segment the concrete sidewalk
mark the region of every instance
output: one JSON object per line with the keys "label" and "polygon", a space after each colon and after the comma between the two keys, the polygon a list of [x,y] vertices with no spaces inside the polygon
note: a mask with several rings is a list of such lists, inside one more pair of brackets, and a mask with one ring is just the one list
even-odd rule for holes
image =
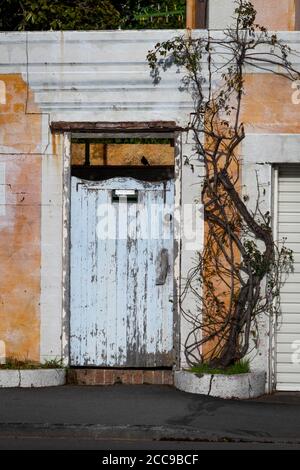
{"label": "concrete sidewalk", "polygon": [[290,402],[287,395],[278,403],[274,402],[274,397],[244,402],[228,401],[184,393],[167,386],[132,386],[116,385],[108,387],[68,386],[43,389],[0,389],[0,437],[19,434],[57,436],[92,436],[119,439],[192,440],[218,442],[263,442],[300,444],[300,396],[294,395]]}

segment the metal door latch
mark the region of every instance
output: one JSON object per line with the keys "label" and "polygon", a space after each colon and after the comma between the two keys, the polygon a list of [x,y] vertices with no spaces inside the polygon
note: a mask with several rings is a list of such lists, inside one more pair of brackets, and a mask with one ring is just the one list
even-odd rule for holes
{"label": "metal door latch", "polygon": [[169,267],[169,259],[168,250],[164,248],[160,251],[157,260],[158,274],[156,280],[156,285],[164,285],[166,281],[167,276]]}

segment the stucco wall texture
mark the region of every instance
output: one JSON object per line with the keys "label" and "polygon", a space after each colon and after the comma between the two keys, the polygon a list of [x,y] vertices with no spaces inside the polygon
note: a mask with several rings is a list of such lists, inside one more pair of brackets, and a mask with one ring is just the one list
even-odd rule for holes
{"label": "stucco wall texture", "polygon": [[[56,107],[60,116],[72,117],[73,108],[60,97],[56,103],[51,102],[50,94],[45,97],[44,109],[40,112],[36,97],[24,79],[25,73],[4,73],[6,63],[1,66],[0,83],[0,162],[5,193],[5,204],[0,200],[0,340],[5,342],[7,357],[17,357],[23,359],[40,360],[41,241],[42,167],[42,119],[49,111],[49,120],[56,117]],[[246,94],[242,112],[248,134],[300,134],[299,107],[292,103],[292,90],[289,82],[279,77],[263,73],[259,73],[246,76]],[[299,0],[287,0],[283,2],[276,0],[252,0],[258,11],[258,21],[274,30],[295,30]],[[127,120],[141,120],[142,105],[127,107],[125,111],[119,110],[116,102],[111,109],[105,108],[105,119],[101,113],[101,102],[98,111],[94,105],[90,111],[89,104],[84,103],[79,94],[75,118],[84,110],[83,120],[108,120],[114,121]],[[168,103],[163,105],[161,109],[154,107],[154,98],[160,91],[158,87],[154,92],[146,80],[142,83],[146,90],[136,100],[142,100],[148,116],[143,120],[166,119],[166,113],[177,112],[176,116],[187,116],[187,104],[179,101],[173,111],[168,106],[173,103],[168,94]],[[53,75],[49,79],[57,80],[64,92],[67,87],[63,81],[66,77],[76,81],[76,76],[69,72],[64,75],[64,63],[56,70],[57,63],[53,60]],[[118,76],[118,80],[126,80],[139,74],[133,68]],[[57,152],[54,139],[50,148],[49,159],[54,159]],[[130,47],[135,40],[136,31],[129,39],[129,32],[125,32]],[[46,64],[37,63],[32,76],[38,80],[38,68]],[[10,65],[18,67],[18,59],[10,58]],[[85,84],[81,68],[77,79]],[[20,42],[22,49],[26,40],[25,36],[20,35]],[[107,74],[106,89],[113,90]],[[70,67],[72,61],[65,57],[66,67]],[[113,67],[107,58],[103,67]],[[53,51],[56,47],[53,41],[49,47]],[[130,67],[135,67],[132,56],[131,60]],[[104,74],[99,74],[100,80],[104,81]],[[101,40],[101,31],[97,35],[97,40]],[[124,36],[124,32],[120,32],[120,42]],[[77,93],[72,88],[67,93]],[[41,93],[41,81],[37,93]],[[135,89],[132,81],[130,91]],[[139,56],[138,59],[141,63],[144,58]],[[138,66],[146,69],[146,65],[142,64]],[[129,91],[125,98],[130,100]],[[178,84],[171,82],[175,89]],[[63,79],[57,78],[61,72]],[[154,44],[158,35],[156,30]],[[62,166],[57,164],[58,172]],[[48,227],[50,232],[56,228]],[[46,83],[45,88],[52,87]],[[122,64],[126,66],[124,57]],[[62,341],[57,337],[56,342]],[[112,42],[116,44],[116,37]]]}
{"label": "stucco wall texture", "polygon": [[39,339],[40,333],[39,310],[40,286],[40,234],[41,168],[41,156],[35,153],[41,139],[41,124],[39,114],[26,114],[27,103],[33,103],[33,96],[20,74],[11,75],[0,75],[0,79],[5,85],[5,97],[0,105],[0,138],[1,146],[5,146],[6,152],[1,152],[0,161],[4,175],[3,179],[6,202],[5,206],[0,217],[0,290],[0,337],[6,346],[6,355],[26,359],[39,360]]}
{"label": "stucco wall texture", "polygon": [[260,74],[248,74],[245,78],[245,94],[243,104],[243,108],[242,119],[245,124],[248,133],[291,133],[300,133],[299,108],[292,100],[294,90],[292,87],[292,83],[283,77],[262,73]]}
{"label": "stucco wall texture", "polygon": [[251,0],[257,12],[257,22],[272,31],[293,31],[297,29],[299,23],[300,5],[299,0],[286,0],[282,1],[274,0]]}
{"label": "stucco wall texture", "polygon": [[[300,0],[251,0],[251,1],[257,12],[256,22],[264,26],[271,31],[294,31],[299,30],[300,22]],[[209,0],[209,28],[213,30],[223,29],[233,22],[232,21],[236,7],[236,0]]]}

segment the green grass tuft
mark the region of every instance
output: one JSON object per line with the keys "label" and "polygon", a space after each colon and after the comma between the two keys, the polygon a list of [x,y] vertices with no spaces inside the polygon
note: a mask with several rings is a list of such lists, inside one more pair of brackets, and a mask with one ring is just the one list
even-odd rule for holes
{"label": "green grass tuft", "polygon": [[212,368],[208,366],[210,365],[203,363],[193,367],[188,371],[198,374],[214,374],[233,375],[249,373],[250,371],[250,364],[248,360],[242,360],[228,367],[223,369],[221,368]]}
{"label": "green grass tuft", "polygon": [[0,371],[1,369],[12,370],[16,370],[23,369],[21,370],[43,369],[50,369],[63,368],[63,365],[62,360],[55,359],[47,361],[43,362],[45,363],[40,363],[35,361],[29,360],[21,360],[14,358],[7,358],[5,364],[0,364]]}

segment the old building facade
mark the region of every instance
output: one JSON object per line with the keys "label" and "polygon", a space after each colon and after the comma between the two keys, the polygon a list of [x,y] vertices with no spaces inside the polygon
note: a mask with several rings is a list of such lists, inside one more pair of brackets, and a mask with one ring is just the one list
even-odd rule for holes
{"label": "old building facade", "polygon": [[[146,59],[147,52],[158,42],[171,38],[175,31],[48,32],[0,33],[0,290],[0,339],[4,356],[39,361],[62,358],[66,365],[83,367],[120,368],[146,370],[152,380],[170,382],[173,369],[185,367],[183,344],[188,328],[181,316],[181,292],[195,253],[203,244],[205,228],[199,203],[201,166],[193,154],[193,144],[181,130],[188,121],[192,105],[190,95],[179,90],[181,74],[169,69],[159,87],[153,84]],[[252,367],[267,371],[267,390],[300,390],[300,360],[296,357],[300,346],[300,148],[299,92],[279,76],[249,71],[246,77],[246,93],[243,110],[247,136],[241,148],[242,168],[242,190],[255,201],[253,179],[258,170],[260,184],[264,189],[264,208],[273,215],[274,229],[279,236],[286,236],[295,254],[295,272],[285,287],[282,296],[282,318],[276,324],[266,316],[261,319],[259,347],[252,353]],[[299,1],[253,0],[260,22],[278,33],[292,48],[300,52]],[[113,213],[112,228],[122,219],[124,207],[116,210],[116,203],[125,196],[132,199],[132,212],[121,222],[126,226],[132,224],[134,234],[119,243],[108,244],[104,236],[96,247],[93,242],[99,235],[99,221],[103,215],[97,209],[101,200]],[[233,1],[214,0],[209,3],[207,26],[209,30],[222,30],[229,23],[233,10]],[[136,242],[145,222],[151,227],[157,223],[157,234],[152,244]],[[152,219],[144,222],[133,203],[162,209]],[[184,163],[186,154],[195,159],[196,172],[192,173]],[[185,298],[185,302],[193,309],[193,298]],[[137,371],[129,380],[140,380]],[[195,34],[208,34],[208,30],[198,30]],[[97,168],[103,176],[96,179]]]}

